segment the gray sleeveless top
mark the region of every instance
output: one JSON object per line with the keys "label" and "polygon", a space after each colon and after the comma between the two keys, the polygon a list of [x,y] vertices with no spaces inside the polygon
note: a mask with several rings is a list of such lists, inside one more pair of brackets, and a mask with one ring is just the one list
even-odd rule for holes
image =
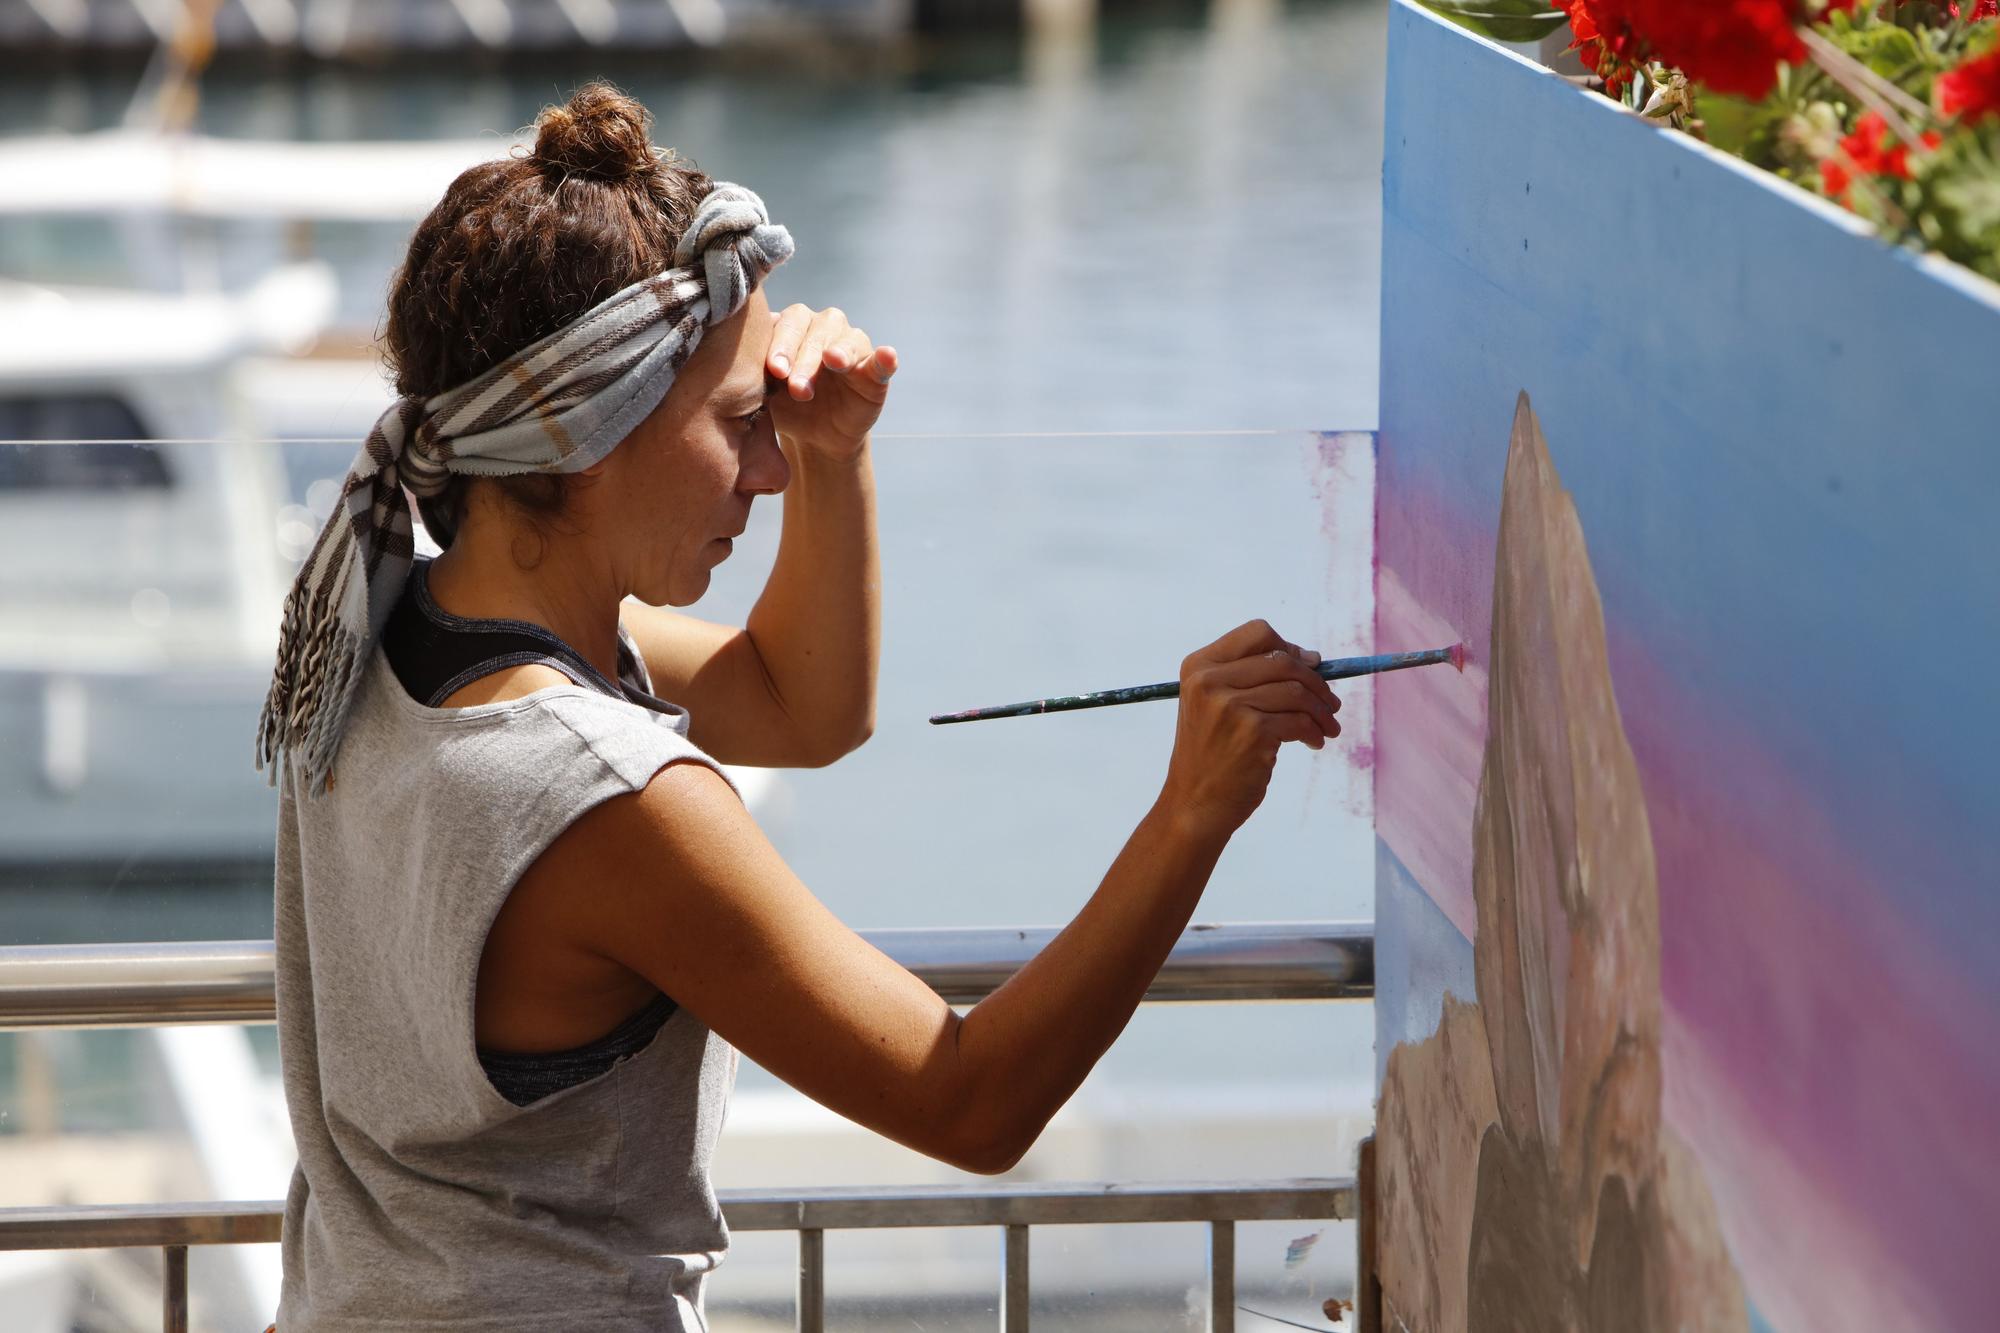
{"label": "gray sleeveless top", "polygon": [[726,1252],[728,1237],[707,1173],[737,1069],[737,1052],[679,1008],[643,1048],[596,1076],[520,1107],[488,1080],[475,1048],[474,988],[486,934],[512,885],[547,845],[578,816],[609,797],[642,789],[657,770],[675,760],[720,765],[687,739],[687,711],[659,701],[652,708],[577,685],[548,686],[520,699],[456,709],[434,709],[409,698],[378,645],[357,689],[329,792],[302,799],[287,765],[279,805],[275,891],[277,1022],[285,1094],[298,1154],[284,1213],[280,1333],[387,1328],[481,1333],[562,1327],[683,1333],[704,1330],[704,1281]]}

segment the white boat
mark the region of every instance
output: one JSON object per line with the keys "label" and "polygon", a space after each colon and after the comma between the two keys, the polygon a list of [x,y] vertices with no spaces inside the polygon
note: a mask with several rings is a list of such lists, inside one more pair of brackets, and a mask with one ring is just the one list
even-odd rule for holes
{"label": "white boat", "polygon": [[0,439],[63,441],[0,446],[0,723],[13,743],[0,749],[0,868],[8,877],[151,861],[245,867],[267,859],[276,804],[249,758],[289,569],[277,539],[285,482],[278,452],[257,442],[229,385],[229,367],[242,355],[293,348],[316,333],[332,302],[331,277],[320,265],[279,269],[242,297],[0,286]]}

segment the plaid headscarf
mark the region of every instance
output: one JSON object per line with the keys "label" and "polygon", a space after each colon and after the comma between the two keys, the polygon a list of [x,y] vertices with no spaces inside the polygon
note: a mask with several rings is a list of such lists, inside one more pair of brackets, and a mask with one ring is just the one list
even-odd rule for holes
{"label": "plaid headscarf", "polygon": [[262,770],[287,752],[303,763],[307,791],[320,791],[332,765],[355,688],[413,562],[412,518],[402,490],[423,498],[441,493],[451,473],[485,476],[581,470],[604,457],[659,404],[708,327],[737,313],[766,274],[794,252],[787,229],[769,221],[762,199],[744,186],[717,182],[676,246],[675,266],[614,294],[569,325],[502,361],[472,381],[428,399],[402,398],[382,414],[350,466],[341,495],[288,594],[271,687],[258,724],[257,767]]}

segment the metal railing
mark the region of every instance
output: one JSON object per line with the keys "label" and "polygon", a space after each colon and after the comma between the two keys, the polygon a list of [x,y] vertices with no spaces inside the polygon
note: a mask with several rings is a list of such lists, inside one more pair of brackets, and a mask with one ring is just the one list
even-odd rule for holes
{"label": "metal railing", "polygon": [[[1062,1184],[717,1191],[730,1230],[798,1232],[797,1329],[822,1333],[825,1323],[824,1232],[895,1227],[1000,1227],[1004,1233],[999,1325],[1004,1333],[1027,1333],[1030,1228],[1037,1225],[1202,1222],[1209,1224],[1209,1330],[1234,1333],[1236,1223],[1244,1220],[1360,1220],[1363,1270],[1371,1268],[1368,1230],[1353,1179],[1301,1179],[1199,1184]],[[275,1004],[272,941],[0,947],[0,1029],[271,1023]],[[1300,922],[1195,926],[1184,933],[1145,997],[1149,1002],[1364,999],[1373,995],[1373,937],[1369,923]],[[274,1243],[280,1241],[283,1202],[0,1208],[0,1251],[157,1247],[163,1254],[163,1326],[167,1333],[185,1333],[188,1318],[187,1253],[191,1245]],[[953,1003],[976,1003],[1039,951],[1057,931],[1053,928],[879,930],[861,933]]]}
{"label": "metal railing", "polygon": [[[1209,1225],[1209,1330],[1232,1333],[1235,1307],[1235,1223],[1256,1220],[1356,1220],[1358,1195],[1352,1179],[1301,1179],[1243,1184],[1037,1184],[970,1189],[954,1186],[768,1191],[720,1190],[717,1195],[730,1232],[795,1230],[798,1234],[797,1329],[802,1333],[823,1333],[825,1325],[824,1235],[827,1231],[911,1227],[1000,1227],[1004,1232],[1000,1316],[1002,1333],[1028,1331],[1029,1228],[1039,1225],[1204,1222]],[[278,1243],[285,1204],[275,1200],[250,1203],[182,1204],[0,1209],[0,1250],[160,1247],[164,1255],[164,1327],[172,1333],[185,1331],[187,1250],[192,1245]]]}
{"label": "metal railing", "polygon": [[[272,941],[19,946],[0,948],[0,1031],[25,1028],[129,1027],[204,1023],[257,1024],[275,1020],[274,949]],[[1183,934],[1144,998],[1149,1002],[1367,999],[1373,996],[1373,923],[1287,922],[1192,926]],[[955,1004],[972,1004],[985,997],[1043,948],[1057,932],[1058,928],[883,929],[859,933]]]}

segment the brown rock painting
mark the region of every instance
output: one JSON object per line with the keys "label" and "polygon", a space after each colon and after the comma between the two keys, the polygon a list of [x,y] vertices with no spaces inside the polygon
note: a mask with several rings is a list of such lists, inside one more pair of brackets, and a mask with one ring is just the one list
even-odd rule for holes
{"label": "brown rock painting", "polygon": [[1719,1235],[1709,1191],[1693,1158],[1661,1122],[1659,933],[1655,860],[1639,778],[1612,690],[1600,602],[1576,512],[1556,473],[1526,394],[1519,397],[1503,488],[1488,669],[1488,731],[1474,816],[1475,1005],[1447,995],[1438,1032],[1390,1052],[1378,1112],[1380,1274],[1386,1327],[1420,1333],[1660,1333],[1747,1328],[1741,1284]]}

